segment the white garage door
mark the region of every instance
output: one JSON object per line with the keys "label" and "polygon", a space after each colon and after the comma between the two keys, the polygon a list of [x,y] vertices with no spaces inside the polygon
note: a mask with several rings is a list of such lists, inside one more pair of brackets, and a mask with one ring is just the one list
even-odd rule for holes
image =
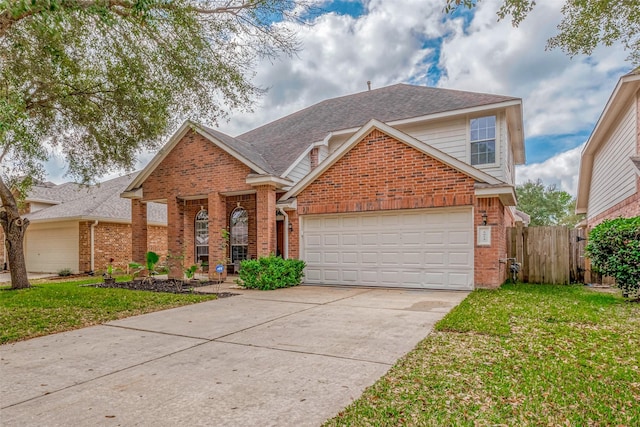
{"label": "white garage door", "polygon": [[26,267],[29,272],[35,272],[56,273],[63,269],[68,268],[74,272],[78,272],[79,264],[79,227],[77,222],[68,222],[64,223],[40,224],[31,224],[27,229],[25,243]]}
{"label": "white garage door", "polygon": [[383,212],[330,215],[306,215],[302,217],[302,259],[306,261],[305,284],[328,284],[466,290],[473,289],[473,239],[472,212],[470,208],[387,211]]}

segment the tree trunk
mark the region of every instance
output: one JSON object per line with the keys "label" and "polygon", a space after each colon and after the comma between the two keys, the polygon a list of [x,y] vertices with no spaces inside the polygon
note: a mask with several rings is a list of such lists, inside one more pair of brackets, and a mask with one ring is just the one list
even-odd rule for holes
{"label": "tree trunk", "polygon": [[15,289],[29,288],[30,286],[27,275],[24,253],[24,237],[26,229],[29,223],[28,219],[20,217],[17,203],[13,194],[0,177],[0,198],[2,202],[2,210],[0,213],[0,223],[4,231],[5,236],[5,240],[11,277],[11,287]]}

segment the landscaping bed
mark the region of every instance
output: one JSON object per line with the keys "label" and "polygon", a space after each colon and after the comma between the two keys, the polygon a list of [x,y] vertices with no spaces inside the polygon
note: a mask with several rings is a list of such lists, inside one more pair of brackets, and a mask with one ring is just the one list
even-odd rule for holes
{"label": "landscaping bed", "polygon": [[219,285],[218,281],[187,281],[176,279],[152,279],[150,280],[138,280],[115,282],[111,283],[103,282],[88,285],[101,288],[112,288],[172,293],[202,293],[213,294],[220,298],[231,297],[239,294],[228,292],[201,292],[194,289],[212,285]]}

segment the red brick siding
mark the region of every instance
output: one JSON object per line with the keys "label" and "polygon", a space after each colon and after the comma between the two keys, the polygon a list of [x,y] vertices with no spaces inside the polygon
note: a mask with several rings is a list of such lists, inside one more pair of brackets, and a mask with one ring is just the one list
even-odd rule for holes
{"label": "red brick siding", "polygon": [[297,196],[298,214],[310,214],[369,211],[397,209],[439,207],[471,205],[474,203],[474,180],[458,171],[403,143],[375,129]]}
{"label": "red brick siding", "polygon": [[257,225],[257,240],[258,244],[257,253],[258,257],[267,256],[276,252],[276,192],[274,187],[265,185],[256,187],[257,193],[257,204],[260,208],[258,212]]}
{"label": "red brick siding", "polygon": [[297,211],[287,211],[287,213],[292,230],[288,233],[289,239],[288,249],[289,251],[289,258],[295,259],[299,258],[300,249],[299,245],[300,241],[300,236],[299,217]]}
{"label": "red brick siding", "polygon": [[165,199],[170,194],[179,197],[198,195],[207,195],[213,190],[221,192],[253,189],[246,182],[246,177],[251,172],[250,168],[231,156],[197,133],[190,131],[185,136],[172,150],[155,169],[143,184],[143,192],[145,200]]}
{"label": "red brick siding", "polygon": [[[507,255],[506,227],[514,222],[506,217],[505,208],[502,204],[499,198],[478,198],[474,212],[474,223],[476,226],[474,230],[474,242],[476,243],[474,253],[475,285],[478,288],[497,288],[507,279],[506,263],[499,261],[505,259]],[[477,246],[477,226],[483,224],[482,215],[484,211],[487,215],[487,225],[492,226],[491,239],[491,246]]]}
{"label": "red brick siding", "polygon": [[587,229],[590,230],[597,225],[606,219],[612,219],[620,217],[628,218],[638,216],[640,215],[640,177],[637,177],[636,188],[636,193],[594,217],[587,220]]}
{"label": "red brick siding", "polygon": [[[103,272],[112,258],[113,262],[114,267],[125,271],[131,259],[132,229],[130,224],[99,222],[94,228],[94,269],[98,272]],[[86,272],[91,270],[91,226],[94,222],[84,221],[79,223],[79,267],[80,271]],[[166,226],[149,226],[149,240],[147,245],[150,250],[160,254],[162,261],[166,255]]]}

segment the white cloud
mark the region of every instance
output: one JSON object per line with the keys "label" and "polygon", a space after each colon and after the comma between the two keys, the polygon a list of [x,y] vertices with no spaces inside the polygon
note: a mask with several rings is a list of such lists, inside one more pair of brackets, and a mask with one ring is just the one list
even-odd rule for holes
{"label": "white cloud", "polygon": [[516,28],[512,27],[509,18],[497,23],[495,13],[501,0],[488,0],[479,3],[475,18],[465,32],[459,26],[455,33],[445,39],[440,65],[448,74],[440,81],[440,85],[451,88],[499,93],[523,98],[526,135],[531,136],[574,133],[593,126],[620,75],[629,70],[629,65],[625,63],[626,54],[620,46],[597,49],[591,57],[580,56],[572,59],[559,50],[545,51],[546,40],[557,32],[556,27],[561,18],[560,10],[561,2],[539,2],[532,13]]}
{"label": "white cloud", "polygon": [[[366,90],[369,79],[375,88],[401,82],[427,84],[430,80],[428,73],[433,66],[439,68],[443,74],[437,85],[447,88],[504,94],[523,98],[526,137],[589,133],[618,79],[630,66],[625,62],[626,54],[620,47],[600,48],[590,57],[569,58],[561,51],[545,51],[546,40],[553,35],[560,20],[560,2],[538,2],[535,9],[519,28],[513,28],[509,20],[497,22],[496,12],[502,0],[483,0],[476,9],[473,21],[464,29],[462,18],[450,19],[443,15],[443,0],[367,0],[364,14],[356,18],[329,12],[319,16],[312,27],[297,27],[302,49],[297,56],[270,61],[266,60],[257,64],[254,83],[270,90],[257,104],[253,113],[237,113],[219,127],[222,132],[235,135],[331,97],[346,95]],[[537,150],[550,156],[574,146],[575,140],[554,138],[552,144],[544,147],[529,145],[527,151]],[[533,180],[538,170],[535,164],[522,168]],[[437,45],[444,37],[438,57]],[[138,162],[142,168],[147,162]],[[146,161],[150,156],[140,156]]]}
{"label": "white cloud", "polygon": [[516,180],[517,184],[522,184],[528,181],[535,181],[540,178],[546,185],[556,185],[558,189],[566,191],[575,197],[577,192],[578,178],[581,151],[585,144],[561,153],[548,159],[544,162],[516,167]]}

